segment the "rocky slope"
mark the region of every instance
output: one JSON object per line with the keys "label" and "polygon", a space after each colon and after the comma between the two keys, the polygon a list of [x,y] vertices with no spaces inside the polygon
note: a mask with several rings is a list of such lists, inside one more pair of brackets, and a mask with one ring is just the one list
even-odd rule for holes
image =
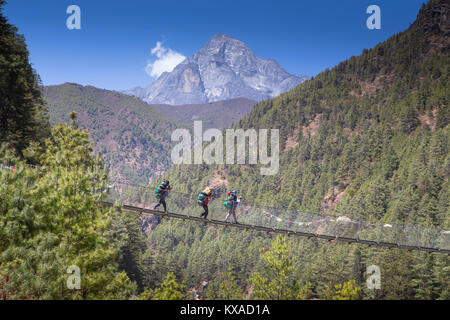
{"label": "rocky slope", "polygon": [[181,63],[171,72],[164,73],[146,89],[138,88],[125,92],[138,97],[149,103],[156,104],[171,104],[175,105],[186,104],[197,104],[236,98],[241,97],[259,101],[277,96],[293,88],[308,78],[304,76],[297,76],[289,74],[273,59],[261,59],[243,42],[224,34],[216,34],[205,46],[191,57]]}

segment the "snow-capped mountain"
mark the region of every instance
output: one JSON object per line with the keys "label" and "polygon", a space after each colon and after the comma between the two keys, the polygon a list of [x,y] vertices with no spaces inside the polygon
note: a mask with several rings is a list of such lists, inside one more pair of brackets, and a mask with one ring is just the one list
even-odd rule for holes
{"label": "snow-capped mountain", "polygon": [[282,93],[288,91],[309,78],[304,76],[297,76],[287,73],[275,60],[258,58],[246,44],[225,34],[216,34],[205,46],[191,57],[186,59],[175,67],[173,71],[163,73],[156,81],[146,88],[136,88],[124,93],[136,96],[151,104],[170,104],[174,105],[204,103],[242,97],[258,101],[277,96]]}

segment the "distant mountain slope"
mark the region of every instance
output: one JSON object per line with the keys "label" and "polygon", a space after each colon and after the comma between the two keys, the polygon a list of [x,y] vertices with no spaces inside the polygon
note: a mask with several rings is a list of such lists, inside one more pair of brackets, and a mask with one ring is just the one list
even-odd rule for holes
{"label": "distant mountain slope", "polygon": [[214,102],[203,104],[179,105],[174,106],[170,105],[152,105],[152,107],[164,114],[169,118],[179,122],[189,124],[196,120],[203,120],[203,129],[214,128],[222,129],[230,127],[235,124],[250,112],[253,106],[258,102],[244,98],[237,98],[228,100]]}
{"label": "distant mountain slope", "polygon": [[69,120],[68,114],[75,110],[78,114],[78,122],[81,127],[88,129],[96,151],[101,152],[110,164],[112,172],[111,177],[120,177],[137,182],[146,183],[148,179],[158,175],[168,169],[170,165],[170,136],[177,124],[139,99],[113,91],[99,89],[91,86],[83,86],[76,84],[66,83],[62,85],[44,87],[43,92],[44,96],[47,101],[51,123],[64,122]]}
{"label": "distant mountain slope", "polygon": [[262,59],[255,55],[247,45],[243,42],[223,34],[216,34],[205,46],[191,57],[180,63],[173,71],[164,73],[153,83],[145,89],[137,88],[124,92],[138,97],[151,104],[170,104],[174,105],[189,104],[199,104],[242,97],[259,101],[276,96],[293,88],[309,77],[290,75],[275,61],[271,59]]}

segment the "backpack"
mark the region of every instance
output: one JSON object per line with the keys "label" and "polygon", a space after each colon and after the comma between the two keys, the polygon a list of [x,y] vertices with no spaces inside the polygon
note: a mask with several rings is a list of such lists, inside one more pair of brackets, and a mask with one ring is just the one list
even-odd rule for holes
{"label": "backpack", "polygon": [[207,194],[203,191],[201,192],[200,192],[197,199],[197,203],[200,205],[203,205],[207,198]]}
{"label": "backpack", "polygon": [[157,186],[155,190],[155,197],[158,199],[160,199],[160,197],[165,190],[165,186],[162,184],[161,184]]}
{"label": "backpack", "polygon": [[231,195],[229,195],[226,199],[224,203],[222,204],[228,209],[230,209],[231,208],[234,197]]}

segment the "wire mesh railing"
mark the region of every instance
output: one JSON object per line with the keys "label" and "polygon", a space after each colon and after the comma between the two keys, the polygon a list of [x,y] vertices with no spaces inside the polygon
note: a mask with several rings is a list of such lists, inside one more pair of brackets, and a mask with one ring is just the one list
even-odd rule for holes
{"label": "wire mesh railing", "polygon": [[[267,206],[258,206],[241,201],[237,206],[236,213],[239,223],[259,227],[275,229],[282,229],[287,231],[310,234],[315,236],[330,237],[337,239],[349,239],[357,241],[368,241],[380,244],[392,244],[414,248],[430,248],[438,250],[450,250],[450,232],[421,226],[414,226],[397,223],[388,224],[380,221],[367,221],[361,218],[356,218],[345,216],[335,216],[324,214],[316,214]],[[155,187],[138,185],[122,181],[114,181],[110,186],[110,191],[108,195],[108,201],[148,209],[152,209],[156,203],[155,192]],[[190,217],[199,217],[203,210],[197,203],[197,193],[178,192],[173,190],[168,193],[166,200],[169,212],[174,212]],[[223,206],[224,196],[210,200],[208,219],[224,220],[229,211]],[[159,210],[164,210],[160,206]]]}
{"label": "wire mesh railing", "polygon": [[[387,244],[414,249],[426,248],[430,251],[442,251],[446,253],[450,253],[450,231],[398,223],[392,223],[388,224],[380,221],[369,221],[359,218],[344,216],[336,216],[265,206],[259,206],[242,201],[237,207],[236,212],[239,222],[250,226],[281,230],[288,232],[307,234],[324,238],[346,239],[358,242],[368,242],[382,245]],[[154,194],[156,187],[140,185],[117,179],[110,182],[107,190],[101,190],[104,201],[148,209],[152,209],[156,202]],[[173,190],[168,194],[167,201],[169,211],[184,215],[188,217],[199,217],[203,210],[197,203],[197,193],[190,193]],[[209,219],[224,220],[228,212],[222,204],[224,200],[220,198],[221,192],[217,192],[218,197],[213,198],[209,205]],[[15,171],[17,167],[0,163],[2,170]],[[27,167],[36,168],[35,166],[27,165]]]}

